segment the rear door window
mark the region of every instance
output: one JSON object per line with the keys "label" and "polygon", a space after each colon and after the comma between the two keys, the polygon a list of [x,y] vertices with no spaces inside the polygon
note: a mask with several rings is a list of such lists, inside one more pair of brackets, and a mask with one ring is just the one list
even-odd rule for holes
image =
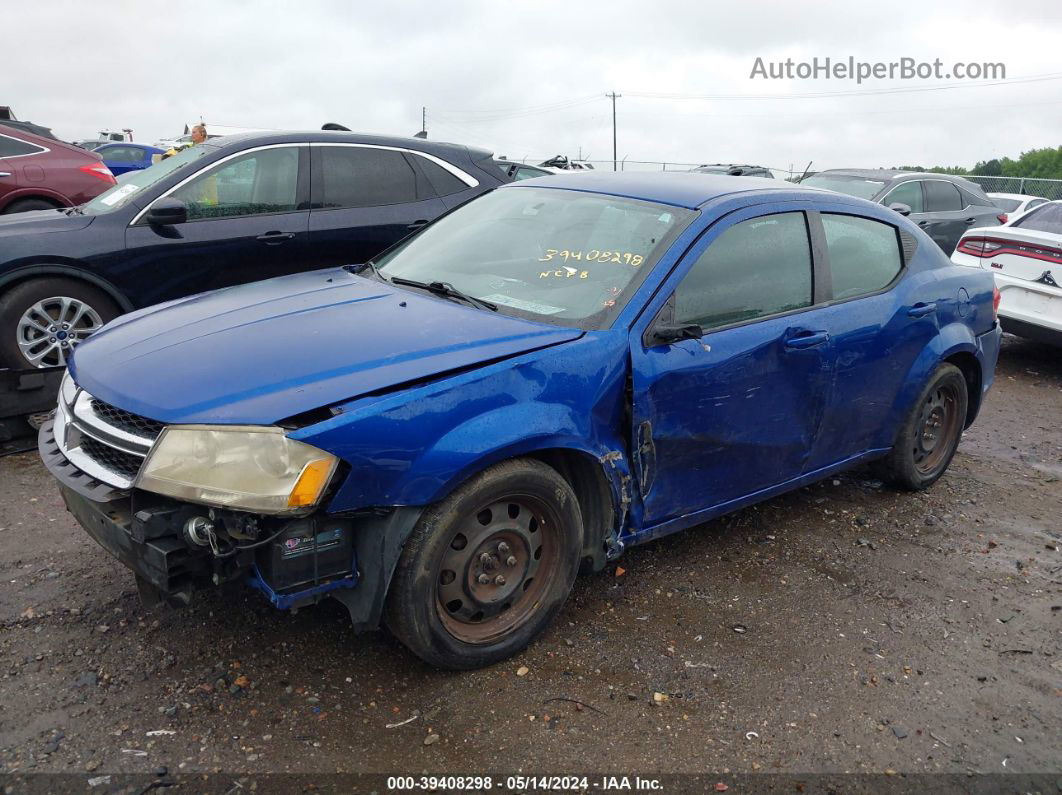
{"label": "rear door window", "polygon": [[904,204],[910,207],[912,213],[924,213],[924,206],[921,182],[917,180],[911,180],[898,184],[881,202],[886,206],[896,203]]}
{"label": "rear door window", "polygon": [[823,213],[821,217],[827,243],[834,299],[846,299],[879,291],[889,285],[902,269],[902,251],[896,227],[869,218]]}
{"label": "rear door window", "polygon": [[945,212],[962,210],[964,205],[957,189],[953,184],[939,180],[927,180],[925,183],[927,212]]}
{"label": "rear door window", "polygon": [[802,212],[790,212],[759,217],[738,223],[726,230],[700,256],[675,291],[675,321],[679,324],[697,324],[706,330],[810,306],[812,302],[812,260],[806,218]]}
{"label": "rear door window", "polygon": [[314,209],[358,208],[399,204],[417,201],[417,178],[412,165],[400,151],[352,146],[326,146],[314,148],[313,155],[319,164],[315,171],[312,202]]}

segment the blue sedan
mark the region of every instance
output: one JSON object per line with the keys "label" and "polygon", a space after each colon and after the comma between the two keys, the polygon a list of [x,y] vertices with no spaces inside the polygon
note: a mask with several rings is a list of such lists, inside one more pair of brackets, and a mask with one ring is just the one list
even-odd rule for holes
{"label": "blue sedan", "polygon": [[626,549],[870,461],[900,489],[925,489],[943,475],[992,382],[1000,336],[992,274],[953,265],[915,224],[886,208],[854,197],[749,178],[679,174],[594,174],[530,179],[504,186],[456,209],[367,264],[298,274],[179,300],[120,317],[76,349],[54,420],[41,427],[40,450],[69,507],[89,535],[135,572],[144,599],[186,604],[196,590],[242,579],[282,609],[335,597],[347,607],[357,629],[386,624],[412,651],[434,666],[457,669],[493,664],[524,647],[561,610],[579,569],[599,570]]}
{"label": "blue sedan", "polygon": [[164,154],[164,150],[151,146],[126,142],[105,144],[94,149],[94,151],[102,156],[104,163],[115,176],[132,171],[146,169],[153,164],[152,156]]}

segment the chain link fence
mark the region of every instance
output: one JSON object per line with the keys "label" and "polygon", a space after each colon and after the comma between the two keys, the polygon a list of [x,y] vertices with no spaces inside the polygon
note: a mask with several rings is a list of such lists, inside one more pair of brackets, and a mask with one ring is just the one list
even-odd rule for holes
{"label": "chain link fence", "polygon": [[1062,180],[1038,178],[991,176],[971,175],[960,175],[967,179],[976,183],[987,193],[1009,193],[1040,197],[1052,200],[1062,199]]}

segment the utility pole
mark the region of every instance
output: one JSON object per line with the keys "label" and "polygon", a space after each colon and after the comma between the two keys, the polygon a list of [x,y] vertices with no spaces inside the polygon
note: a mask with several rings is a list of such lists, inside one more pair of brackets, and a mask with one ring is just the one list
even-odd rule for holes
{"label": "utility pole", "polygon": [[616,99],[622,97],[614,92],[604,95],[612,100],[613,122],[613,137],[614,171],[618,171],[617,164],[617,147],[616,124]]}
{"label": "utility pole", "polygon": [[422,131],[425,135],[424,137],[426,138],[426,106],[422,106]]}

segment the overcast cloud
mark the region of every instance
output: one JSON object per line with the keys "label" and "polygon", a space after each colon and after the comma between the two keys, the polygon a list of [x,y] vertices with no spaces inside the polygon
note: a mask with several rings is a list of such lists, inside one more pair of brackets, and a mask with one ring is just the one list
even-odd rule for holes
{"label": "overcast cloud", "polygon": [[228,1],[165,4],[112,0],[102,4],[5,1],[0,59],[0,104],[12,105],[18,117],[49,125],[61,139],[92,138],[99,129],[131,127],[138,141],[180,135],[186,121],[264,128],[315,128],[331,120],[359,131],[408,135],[420,129],[421,107],[426,106],[429,137],[481,146],[517,159],[581,153],[596,160],[612,158],[611,104],[603,94],[616,90],[620,159],[686,162],[751,162],[779,168],[866,166],[956,164],[1062,144],[1062,79],[989,86],[895,94],[815,98],[704,100],[637,97],[636,93],[699,95],[777,95],[939,85],[942,81],[751,80],[755,57],[770,61],[822,58],[892,61],[906,56],[925,61],[1003,62],[1010,80],[1061,73],[1062,2],[1042,0],[1007,5],[994,0],[930,3],[662,2],[501,2],[362,3],[304,0],[300,3]]}

